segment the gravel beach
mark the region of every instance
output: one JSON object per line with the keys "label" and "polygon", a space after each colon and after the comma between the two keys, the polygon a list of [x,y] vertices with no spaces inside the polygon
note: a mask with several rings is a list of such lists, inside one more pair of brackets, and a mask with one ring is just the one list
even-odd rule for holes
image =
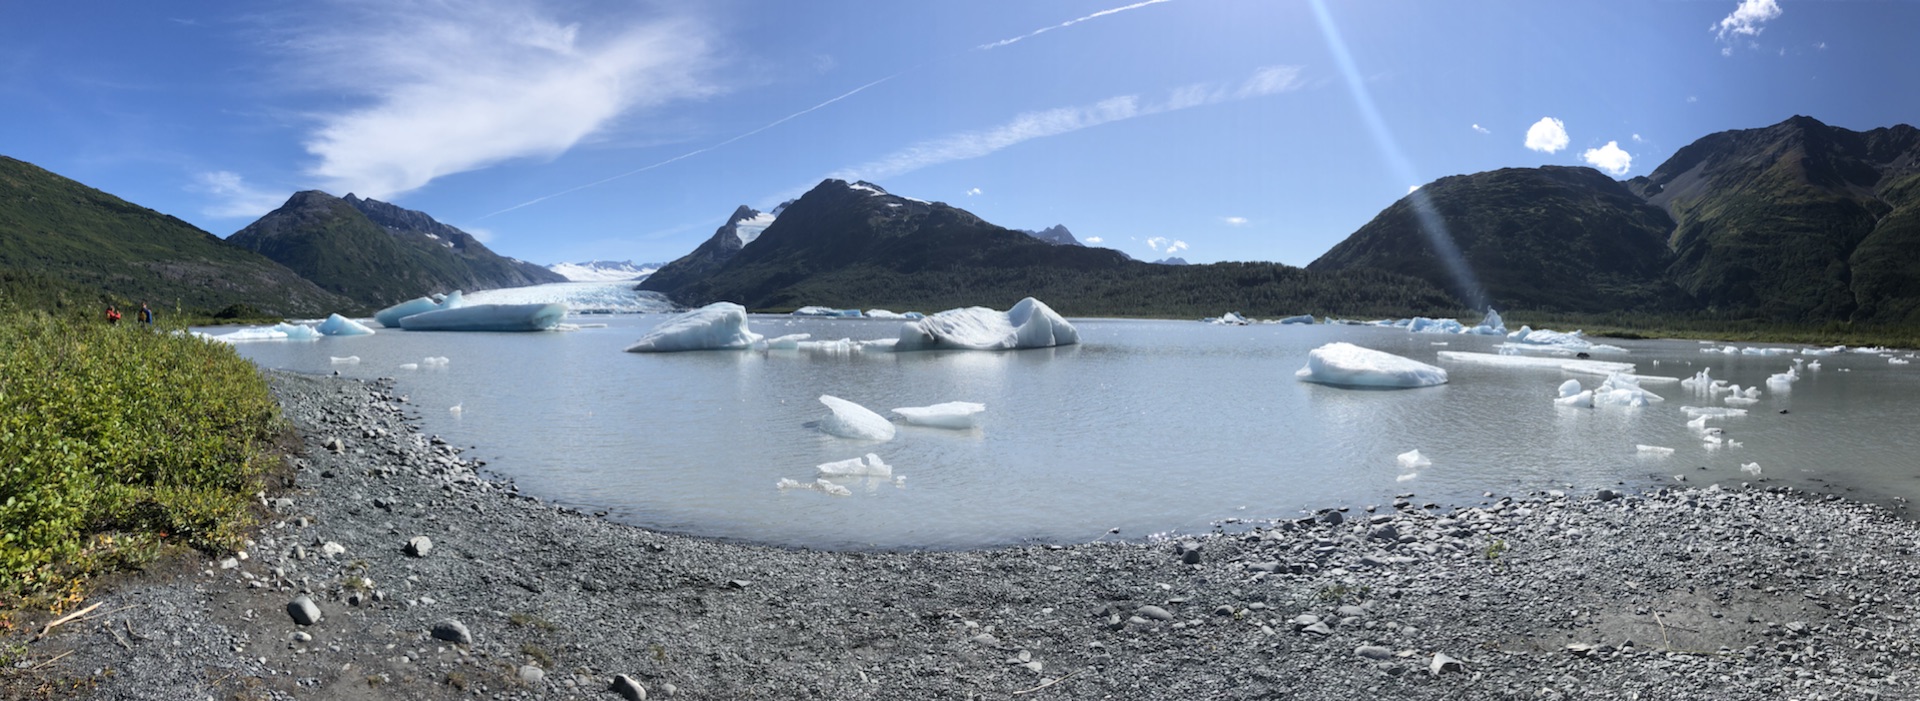
{"label": "gravel beach", "polygon": [[69,654],[34,671],[56,699],[78,684],[80,697],[112,699],[798,699],[1244,699],[1920,699],[1920,527],[1872,505],[1796,492],[1718,488],[1493,497],[1473,508],[1441,508],[1406,499],[1236,532],[1165,542],[1104,542],[953,552],[826,552],[777,548],[650,532],[516,495],[511,487],[485,478],[453,448],[414,430],[416,410],[387,383],[270,372],[271,385],[305,444],[288,487],[261,500],[272,515],[245,552],[118,579],[90,600],[101,607],[27,645],[22,668]]}

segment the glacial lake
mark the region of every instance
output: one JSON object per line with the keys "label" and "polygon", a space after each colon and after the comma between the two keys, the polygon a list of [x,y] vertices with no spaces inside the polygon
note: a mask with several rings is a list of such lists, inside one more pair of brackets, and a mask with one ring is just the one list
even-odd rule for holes
{"label": "glacial lake", "polygon": [[[1077,320],[1081,345],[1024,351],[823,354],[797,351],[731,351],[633,355],[622,351],[668,314],[572,315],[568,322],[606,326],[529,334],[380,331],[373,336],[236,344],[239,353],[265,367],[366,378],[391,377],[421,416],[423,431],[443,437],[532,495],[643,527],[716,537],[815,548],[963,547],[1040,541],[1069,542],[1210,531],[1216,524],[1299,517],[1319,508],[1387,505],[1410,492],[1416,503],[1477,504],[1489,493],[1671,485],[1679,474],[1692,486],[1751,483],[1741,464],[1758,463],[1766,484],[1784,484],[1886,503],[1920,498],[1920,433],[1913,430],[1920,371],[1878,355],[1846,352],[1828,356],[1785,392],[1764,383],[1805,356],[1708,355],[1696,341],[1610,341],[1628,351],[1594,358],[1635,363],[1640,374],[1683,378],[1710,367],[1714,378],[1764,389],[1747,416],[1712,421],[1739,447],[1705,445],[1681,407],[1724,405],[1675,383],[1644,385],[1666,401],[1643,407],[1556,407],[1556,387],[1569,378],[1591,388],[1605,378],[1560,370],[1487,367],[1437,359],[1439,351],[1493,352],[1505,339],[1340,325],[1227,327],[1187,321]],[[1439,365],[1451,373],[1448,385],[1410,390],[1354,390],[1300,382],[1294,376],[1314,347],[1341,340]],[[820,432],[824,393],[880,411],[960,400],[986,404],[979,429],[962,431],[903,426],[884,444],[844,440]],[[901,322],[754,316],[751,327],[768,336],[810,332],[816,340],[895,338]],[[782,477],[812,483],[816,464],[878,454],[904,480],[848,479],[851,496],[775,488]],[[1404,470],[1395,456],[1417,448],[1433,464]],[[444,367],[401,368],[430,356],[448,358]],[[1640,444],[1674,448],[1667,457],[1641,452]]]}

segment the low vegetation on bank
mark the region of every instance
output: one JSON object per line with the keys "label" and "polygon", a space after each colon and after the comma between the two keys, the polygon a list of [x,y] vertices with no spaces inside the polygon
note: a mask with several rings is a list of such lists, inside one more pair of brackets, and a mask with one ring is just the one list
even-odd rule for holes
{"label": "low vegetation on bank", "polygon": [[234,549],[251,523],[250,507],[266,476],[277,464],[273,444],[287,430],[258,370],[226,346],[208,343],[168,328],[153,329],[125,320],[113,326],[93,317],[32,311],[0,310],[0,496],[0,612],[25,605],[57,608],[76,599],[89,576],[146,563],[170,549],[184,547],[210,551]]}

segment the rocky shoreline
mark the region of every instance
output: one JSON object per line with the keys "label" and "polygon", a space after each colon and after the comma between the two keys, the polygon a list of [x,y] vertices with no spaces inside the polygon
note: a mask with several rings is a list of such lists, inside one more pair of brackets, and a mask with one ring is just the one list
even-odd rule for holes
{"label": "rocky shoreline", "polygon": [[1405,501],[1173,543],[1105,542],[954,552],[819,552],[715,541],[624,526],[525,497],[481,475],[451,447],[415,431],[414,411],[388,383],[269,372],[274,391],[306,444],[286,492],[261,499],[271,517],[243,554],[125,579],[96,594],[100,608],[29,645],[21,666],[48,663],[33,672],[108,699],[597,699],[988,698],[1083,699],[1349,698],[1438,699],[1920,699],[1920,526],[1870,505],[1783,491],[1700,489],[1501,498],[1475,508],[1445,510]]}

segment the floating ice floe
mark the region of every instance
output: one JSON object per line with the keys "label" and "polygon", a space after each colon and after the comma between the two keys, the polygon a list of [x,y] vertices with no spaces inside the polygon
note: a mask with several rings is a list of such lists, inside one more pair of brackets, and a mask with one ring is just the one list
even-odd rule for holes
{"label": "floating ice floe", "polygon": [[445,367],[449,365],[450,361],[449,357],[439,356],[429,356],[422,360],[421,365],[427,367]]}
{"label": "floating ice floe", "polygon": [[898,313],[884,309],[873,309],[865,311],[865,316],[870,319],[891,320],[914,320],[921,319],[925,317],[923,313],[915,311],[911,311],[903,313]]}
{"label": "floating ice floe", "polygon": [[1818,356],[1822,357],[1844,352],[1848,349],[1846,345],[1838,345],[1833,347],[1816,349],[1812,348],[1802,349],[1800,353],[1807,356]]}
{"label": "floating ice floe", "polygon": [[373,329],[365,325],[336,313],[330,315],[315,328],[321,334],[329,336],[347,336],[368,335],[376,333]]}
{"label": "floating ice floe", "polygon": [[1799,379],[1797,370],[1793,368],[1789,368],[1786,372],[1774,374],[1767,379],[1767,383],[1770,388],[1777,392],[1784,392],[1790,389],[1791,385]]}
{"label": "floating ice floe", "polygon": [[449,408],[449,413],[456,416],[462,415],[464,410],[463,402],[450,407]]}
{"label": "floating ice floe", "polygon": [[284,334],[284,340],[297,341],[308,341],[320,339],[321,335],[313,326],[283,322],[272,327],[273,330]]}
{"label": "floating ice floe", "polygon": [[246,328],[226,334],[211,336],[210,340],[228,343],[263,341],[278,341],[287,340],[287,334],[272,327],[258,327],[256,328]]}
{"label": "floating ice floe", "polygon": [[462,293],[456,290],[436,300],[430,297],[421,297],[394,305],[381,310],[375,314],[375,320],[384,327],[393,328],[401,328],[401,320],[409,316],[426,312],[456,308],[463,305]]}
{"label": "floating ice floe", "polygon": [[1275,323],[1286,325],[1311,325],[1316,323],[1314,317],[1310,314],[1299,315],[1291,316],[1280,319]]}
{"label": "floating ice floe", "polygon": [[559,304],[479,304],[424,312],[404,317],[400,321],[402,328],[412,331],[527,332],[551,329],[566,316],[566,306]]}
{"label": "floating ice floe", "polygon": [[1219,317],[1202,319],[1206,323],[1216,325],[1245,326],[1252,323],[1248,318],[1236,312],[1228,312]]}
{"label": "floating ice floe", "polygon": [[1749,462],[1741,465],[1741,469],[1743,473],[1754,476],[1758,476],[1762,474],[1762,469],[1757,462]]}
{"label": "floating ice floe", "polygon": [[1396,458],[1397,464],[1404,469],[1417,469],[1431,466],[1432,462],[1417,449],[1397,455]]}
{"label": "floating ice floe", "polygon": [[398,366],[399,369],[407,371],[415,371],[419,369],[420,365],[417,363],[403,363]]}
{"label": "floating ice floe", "polygon": [[1641,444],[1636,446],[1636,452],[1642,455],[1661,457],[1670,456],[1675,453],[1675,449],[1668,447],[1664,447]]}
{"label": "floating ice floe", "polygon": [[798,350],[801,343],[810,339],[812,334],[801,333],[797,334],[789,334],[762,340],[754,344],[755,349],[770,350]]}
{"label": "floating ice floe", "polygon": [[1571,394],[1554,399],[1555,405],[1575,408],[1595,408],[1595,393],[1590,390],[1581,390]]}
{"label": "floating ice floe", "polygon": [[1662,402],[1665,398],[1641,388],[1637,376],[1625,373],[1613,373],[1600,385],[1594,391],[1594,403],[1599,404],[1634,407],[1644,407],[1651,403]]}
{"label": "floating ice floe", "polygon": [[1455,319],[1433,319],[1425,317],[1416,317],[1408,321],[1407,330],[1412,333],[1439,333],[1456,334],[1465,332],[1465,326]]}
{"label": "floating ice floe", "polygon": [[1890,365],[1905,365],[1910,364],[1911,361],[1896,357],[1892,357],[1887,359]]}
{"label": "floating ice floe", "polygon": [[716,302],[671,318],[657,326],[625,350],[629,352],[671,352],[701,350],[737,350],[750,348],[764,337],[748,330],[747,314],[743,305],[727,302]]}
{"label": "floating ice floe", "polygon": [[795,310],[790,314],[793,316],[843,318],[863,318],[862,312],[857,309],[837,309],[821,306],[806,306]]}
{"label": "floating ice floe", "polygon": [[880,415],[856,403],[829,395],[821,395],[818,400],[830,409],[831,415],[820,422],[821,430],[838,437],[859,440],[888,441],[895,436],[896,428],[892,423]]}
{"label": "floating ice floe", "polygon": [[1701,417],[1718,417],[1722,418],[1747,416],[1749,412],[1745,409],[1725,407],[1705,407],[1683,406],[1680,410],[1690,417],[1697,419]]}
{"label": "floating ice floe", "polygon": [[1345,387],[1390,388],[1408,388],[1432,386],[1447,383],[1448,375],[1444,369],[1399,356],[1342,342],[1325,344],[1310,352],[1306,365],[1295,373],[1303,381]]}
{"label": "floating ice floe", "polygon": [[1508,333],[1503,320],[1497,312],[1491,306],[1480,324],[1463,332],[1475,335],[1500,336]]}
{"label": "floating ice floe", "polygon": [[818,474],[825,477],[892,477],[892,468],[876,454],[869,453],[862,458],[855,458],[827,463],[816,466]]}
{"label": "floating ice floe", "polygon": [[1823,368],[1820,360],[1815,360],[1807,364],[1809,370],[1817,371]]}
{"label": "floating ice floe", "polygon": [[953,349],[966,350],[1002,350],[1040,348],[1078,343],[1076,328],[1042,302],[1028,296],[1005,312],[979,307],[946,310],[925,318],[904,324],[894,349],[900,351]]}
{"label": "floating ice floe", "polygon": [[1565,398],[1573,396],[1582,391],[1581,383],[1577,380],[1569,379],[1564,382],[1558,387],[1557,391],[1560,398]]}
{"label": "floating ice floe", "polygon": [[341,357],[330,356],[330,364],[359,364],[361,360],[358,355]]}
{"label": "floating ice floe", "polygon": [[901,416],[904,422],[912,425],[963,430],[977,427],[979,415],[986,409],[984,404],[969,402],[956,401],[921,407],[893,408],[893,413]]}
{"label": "floating ice floe", "polygon": [[[1616,373],[1632,373],[1636,367],[1631,363],[1555,357],[1538,357],[1454,351],[1439,351],[1439,360],[1506,368],[1547,368],[1596,375],[1610,375]],[[1647,376],[1637,376],[1643,381],[1661,381]]]}
{"label": "floating ice floe", "polygon": [[1790,355],[1794,354],[1796,350],[1792,348],[1772,347],[1745,347],[1740,350],[1741,355],[1767,356]]}

